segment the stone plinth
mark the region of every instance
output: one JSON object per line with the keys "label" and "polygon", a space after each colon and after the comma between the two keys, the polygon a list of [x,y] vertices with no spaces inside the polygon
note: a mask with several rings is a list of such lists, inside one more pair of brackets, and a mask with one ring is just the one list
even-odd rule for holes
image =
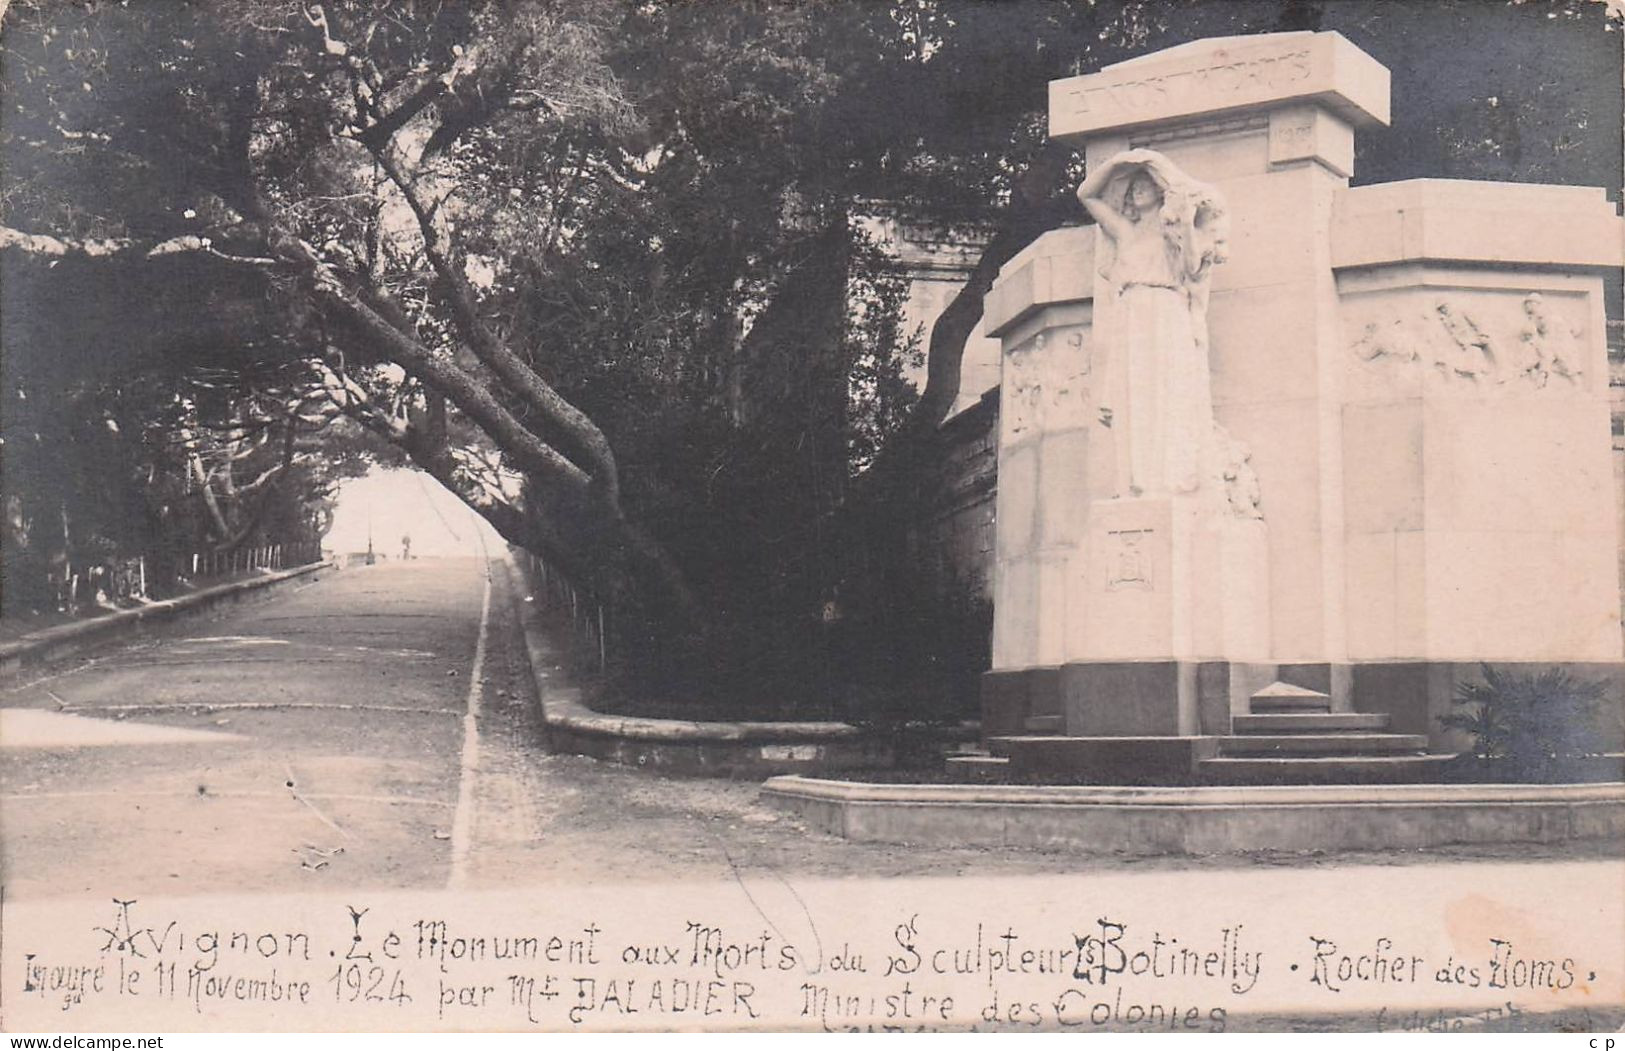
{"label": "stone plinth", "polygon": [[1244,661],[1268,658],[1267,529],[1262,521],[1205,513],[1189,498],[1144,497],[1102,500],[1091,506],[1084,578],[1075,582],[1085,614],[1075,625],[1079,630],[1066,649],[1069,657],[1096,660],[1228,657]]}
{"label": "stone plinth", "polygon": [[1625,226],[1601,189],[1424,180],[1351,189],[1354,129],[1387,123],[1387,71],[1336,34],[1293,33],[1198,42],[1052,85],[1051,134],[1081,144],[1092,169],[1125,150],[1150,148],[1223,195],[1229,218],[1228,259],[1213,269],[1207,319],[1214,419],[1250,458],[1262,519],[1217,517],[1174,499],[1123,500],[1110,483],[1114,435],[1097,410],[1112,349],[1092,332],[1108,292],[1096,264],[1102,238],[1092,226],[1048,233],[1008,263],[986,302],[986,329],[1004,345],[995,603],[994,676],[1051,668],[1070,735],[1225,733],[1240,696],[1279,675],[1329,692],[1335,710],[1379,711],[1403,693],[1405,732],[1431,732],[1454,684],[1477,663],[1570,662],[1593,672],[1620,663],[1619,520],[1611,471],[1602,277],[1625,257]]}
{"label": "stone plinth", "polygon": [[1087,416],[1093,377],[1090,306],[1086,301],[1058,307],[1032,319],[1024,329],[1012,330],[1004,352],[1001,392],[994,593],[995,608],[1007,611],[995,620],[994,667],[1054,665],[1067,659],[1065,640],[1069,633],[1068,584],[1082,557],[1090,489],[1091,432]]}

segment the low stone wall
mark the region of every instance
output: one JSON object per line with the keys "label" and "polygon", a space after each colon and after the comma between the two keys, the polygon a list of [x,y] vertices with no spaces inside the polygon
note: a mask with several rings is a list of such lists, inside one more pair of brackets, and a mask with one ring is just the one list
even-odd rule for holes
{"label": "low stone wall", "polygon": [[1457,844],[1544,843],[1625,837],[1625,785],[1439,785],[1212,788],[1152,788],[880,785],[775,776],[762,787],[763,802],[802,818],[811,827],[849,839],[940,846],[1010,847],[1146,854],[1217,854],[1261,850],[1304,851],[1417,849]]}
{"label": "low stone wall", "polygon": [[[584,706],[577,688],[553,686],[540,671],[557,663],[555,648],[541,627],[535,606],[516,593],[515,602],[551,750],[682,776],[706,776],[755,779],[787,773],[823,773],[892,767],[902,759],[896,740],[840,722],[709,722],[633,717],[601,713]],[[925,731],[922,745],[928,751],[934,741],[946,746],[976,741],[978,728],[969,726]],[[510,561],[510,573],[523,588],[526,574],[523,566]]]}
{"label": "low stone wall", "polygon": [[330,567],[326,561],[265,574],[261,577],[220,585],[182,596],[42,630],[0,645],[0,679],[15,676],[27,668],[40,666],[75,655],[182,617],[211,610],[217,606],[269,595],[276,586]]}

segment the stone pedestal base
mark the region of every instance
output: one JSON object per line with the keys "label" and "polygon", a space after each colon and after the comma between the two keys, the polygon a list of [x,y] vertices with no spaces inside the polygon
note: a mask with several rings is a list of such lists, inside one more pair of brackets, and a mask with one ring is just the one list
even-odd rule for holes
{"label": "stone pedestal base", "polygon": [[[1065,608],[1067,633],[1058,664],[1046,667],[995,670],[987,679],[984,732],[991,735],[1059,730],[1070,735],[1107,736],[1181,735],[1228,732],[1223,724],[1236,704],[1231,667],[1264,663],[1269,647],[1268,529],[1262,520],[1236,516],[1212,494],[1100,499],[1088,505],[1087,534],[1079,556],[1069,561]],[[1273,664],[1266,671],[1238,676],[1236,682],[1255,690],[1273,680]]]}
{"label": "stone pedestal base", "polygon": [[1083,579],[1074,583],[1085,613],[1078,624],[1082,634],[1067,647],[1070,656],[1087,660],[1138,660],[1263,659],[1269,650],[1270,623],[1267,526],[1262,520],[1237,517],[1195,495],[1097,500],[1091,505],[1087,555]]}
{"label": "stone pedestal base", "polygon": [[991,739],[988,746],[995,756],[1008,758],[1015,783],[1171,786],[1198,784],[1199,761],[1215,754],[1217,738],[1160,736],[1150,737],[1067,737],[1012,737]]}
{"label": "stone pedestal base", "polygon": [[[1438,717],[1450,711],[1461,683],[1481,681],[1481,663],[1460,661],[1403,661],[1275,664],[1266,662],[1149,660],[1073,662],[1059,667],[987,672],[982,683],[982,733],[985,738],[1033,733],[1033,719],[1062,715],[1060,733],[1071,736],[1111,737],[1225,735],[1231,732],[1230,714],[1247,712],[1247,698],[1276,679],[1329,693],[1346,689],[1346,702],[1337,709],[1390,716],[1390,732],[1427,735],[1430,752],[1454,752],[1466,749],[1471,742],[1438,726]],[[1625,661],[1544,663],[1491,661],[1497,669],[1527,675],[1560,666],[1578,678],[1608,684],[1597,728],[1603,751],[1625,751]]]}
{"label": "stone pedestal base", "polygon": [[1206,660],[1145,660],[1141,661],[1079,661],[1056,667],[987,672],[982,679],[982,733],[984,738],[1029,734],[1059,715],[1060,733],[1071,736],[1122,737],[1228,735],[1232,710],[1245,711],[1245,699],[1277,678],[1276,664]]}

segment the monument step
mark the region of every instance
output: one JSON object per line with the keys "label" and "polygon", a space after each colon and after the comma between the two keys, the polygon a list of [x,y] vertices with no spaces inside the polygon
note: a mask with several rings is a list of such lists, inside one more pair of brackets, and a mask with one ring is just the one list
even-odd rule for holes
{"label": "monument step", "polygon": [[1345,732],[1314,734],[1251,734],[1220,737],[1218,741],[1219,755],[1224,756],[1302,755],[1331,757],[1342,756],[1425,752],[1427,745],[1426,735]]}
{"label": "monument step", "polygon": [[1249,699],[1249,710],[1253,713],[1282,712],[1331,712],[1331,697],[1323,692],[1277,680],[1266,687],[1253,693]]}
{"label": "monument step", "polygon": [[1329,701],[1329,695],[1324,692],[1282,681],[1278,680],[1252,694],[1253,698],[1269,698],[1304,697],[1321,699]]}
{"label": "monument step", "polygon": [[1327,695],[1311,691],[1301,694],[1254,694],[1249,700],[1249,709],[1252,714],[1259,714],[1276,712],[1320,712],[1329,713],[1331,708],[1331,699]]}
{"label": "monument step", "polygon": [[949,778],[956,783],[1001,783],[1008,779],[1010,762],[1008,758],[988,755],[964,755],[949,757],[946,761],[946,767]]}
{"label": "monument step", "polygon": [[1059,734],[1065,731],[1065,716],[1058,715],[1038,715],[1028,716],[1024,721],[1024,729],[1031,734]]}
{"label": "monument step", "polygon": [[1211,758],[1198,762],[1198,776],[1202,783],[1212,785],[1360,784],[1434,783],[1440,780],[1444,766],[1453,755],[1410,755],[1406,756],[1380,756]]}
{"label": "monument step", "polygon": [[1386,730],[1390,720],[1388,714],[1370,713],[1277,712],[1277,713],[1237,715],[1232,717],[1232,732],[1238,734],[1267,733],[1319,733],[1335,731],[1365,731],[1376,732]]}
{"label": "monument step", "polygon": [[1214,737],[1149,736],[1145,737],[1092,737],[1031,734],[1033,735],[991,737],[985,742],[992,755],[1010,758],[1010,781],[1017,783],[1079,783],[1140,785],[1189,783],[1194,773],[1196,757],[1215,755]]}

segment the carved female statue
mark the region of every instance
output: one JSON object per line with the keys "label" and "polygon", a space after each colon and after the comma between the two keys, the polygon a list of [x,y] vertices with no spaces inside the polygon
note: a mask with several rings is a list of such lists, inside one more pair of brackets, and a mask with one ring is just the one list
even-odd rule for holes
{"label": "carved female statue", "polygon": [[1139,149],[1118,154],[1088,176],[1077,194],[1102,231],[1101,270],[1116,294],[1113,303],[1096,303],[1097,332],[1112,368],[1102,399],[1102,418],[1116,435],[1118,496],[1193,491],[1200,485],[1213,427],[1205,316],[1212,265],[1222,260],[1225,228],[1222,202],[1214,189],[1189,178],[1160,153]]}

